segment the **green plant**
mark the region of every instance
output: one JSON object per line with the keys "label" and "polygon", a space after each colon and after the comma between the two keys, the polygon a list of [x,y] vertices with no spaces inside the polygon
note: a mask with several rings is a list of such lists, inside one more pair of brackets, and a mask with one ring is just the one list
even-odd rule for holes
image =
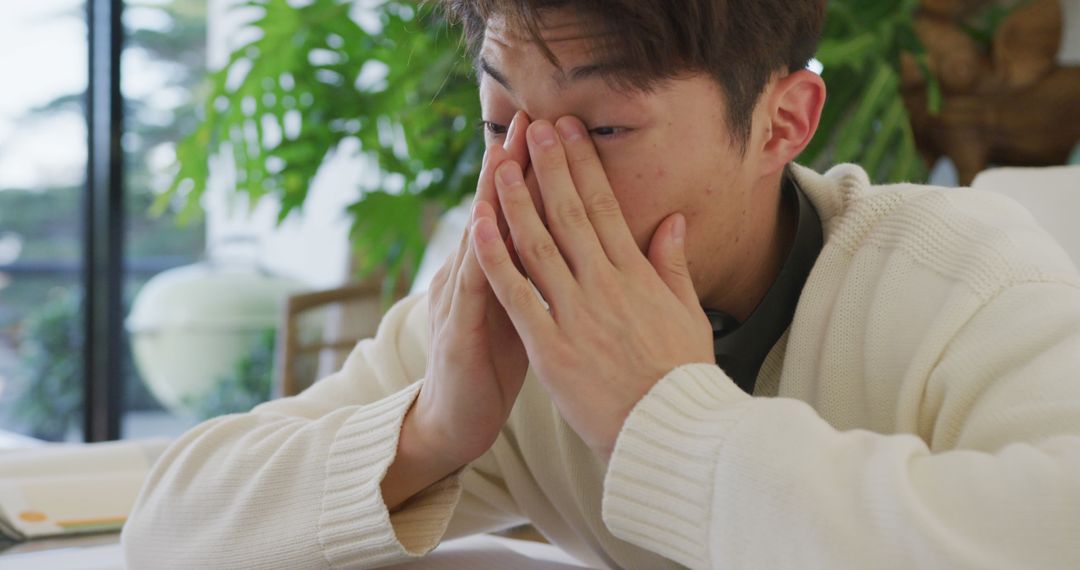
{"label": "green plant", "polygon": [[82,400],[81,348],[83,335],[81,313],[81,297],[74,288],[58,288],[50,292],[51,299],[25,318],[19,345],[19,367],[21,384],[10,404],[9,417],[17,422],[33,437],[50,441],[62,441],[81,416]]}
{"label": "green plant", "polygon": [[[821,170],[838,163],[853,162],[862,165],[874,180],[882,182],[923,181],[928,177],[928,169],[917,148],[907,110],[900,92],[900,68],[901,52],[911,54],[927,80],[927,106],[932,115],[940,111],[943,96],[940,85],[932,72],[929,54],[915,31],[915,20],[921,0],[828,0],[826,24],[817,57],[824,67],[823,75],[829,94],[817,135],[801,156],[800,161]],[[1030,0],[1000,0],[988,3],[967,18],[963,28],[987,52],[996,29],[1012,11]]]}
{"label": "green plant", "polygon": [[200,421],[231,413],[247,412],[257,405],[270,399],[271,396],[276,334],[274,329],[268,329],[258,334],[254,339],[248,351],[235,365],[231,373],[219,379],[208,392],[187,402],[187,406],[194,411],[196,416]]}
{"label": "green plant", "polygon": [[[929,70],[926,52],[914,29],[914,17],[919,0],[828,0],[827,19],[817,57],[824,67],[823,74],[829,93],[817,135],[801,156],[799,160],[820,170],[837,163],[856,162],[863,166],[876,181],[921,181],[927,177],[927,169],[916,147],[906,108],[900,93],[900,55],[903,50],[915,55],[924,71]],[[940,106],[941,94],[936,81],[930,81],[929,92],[930,108],[935,111]]]}
{"label": "green plant", "polygon": [[459,34],[427,3],[384,0],[365,7],[375,19],[362,27],[353,17],[357,3],[339,0],[314,0],[300,5],[286,0],[250,0],[238,6],[254,14],[247,26],[257,37],[233,52],[226,66],[211,75],[198,126],[178,147],[179,168],[170,190],[157,202],[160,209],[177,197],[185,203],[185,218],[199,214],[199,198],[206,189],[209,156],[224,151],[236,168],[237,190],[249,196],[252,204],[266,194],[278,198],[281,221],[304,204],[311,183],[324,159],[349,137],[359,141],[361,151],[378,164],[378,182],[347,209],[352,221],[352,238],[364,274],[385,268],[390,289],[400,275],[409,275],[426,247],[425,221],[431,213],[453,206],[474,189],[484,142],[474,134],[479,117],[477,86],[459,46]]}
{"label": "green plant", "polygon": [[[82,417],[83,395],[83,318],[81,289],[75,285],[58,286],[50,288],[43,296],[43,300],[27,314],[19,331],[17,344],[18,364],[11,399],[6,401],[0,416],[16,425],[10,426],[37,438],[52,441],[63,441],[69,432],[78,426]],[[129,347],[125,343],[124,354],[123,402],[126,410],[143,410],[160,406],[137,376]]]}

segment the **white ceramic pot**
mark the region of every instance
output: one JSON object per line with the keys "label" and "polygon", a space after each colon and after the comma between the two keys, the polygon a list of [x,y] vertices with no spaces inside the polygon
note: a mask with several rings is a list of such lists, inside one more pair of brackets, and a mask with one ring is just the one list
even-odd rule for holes
{"label": "white ceramic pot", "polygon": [[138,293],[126,323],[131,338],[135,361],[143,380],[158,400],[171,411],[185,415],[190,414],[189,404],[204,394],[218,381],[232,371],[237,361],[245,355],[260,332],[277,326],[283,301],[288,295],[306,289],[301,282],[268,274],[250,267],[227,268],[208,263],[198,263],[162,272],[152,278]]}

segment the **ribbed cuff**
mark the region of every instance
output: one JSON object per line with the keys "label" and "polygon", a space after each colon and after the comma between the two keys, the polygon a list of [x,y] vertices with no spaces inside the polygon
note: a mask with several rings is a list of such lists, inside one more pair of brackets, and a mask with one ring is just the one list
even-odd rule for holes
{"label": "ribbed cuff", "polygon": [[329,451],[325,488],[319,525],[319,536],[325,558],[331,567],[369,567],[425,554],[436,546],[444,533],[461,492],[460,470],[441,480],[411,499],[405,508],[391,516],[381,496],[381,481],[395,458],[403,419],[420,391],[421,381],[384,399],[360,408],[342,425]]}
{"label": "ribbed cuff", "polygon": [[602,512],[604,523],[615,536],[692,568],[706,568],[709,558],[708,532],[717,458],[726,436],[738,421],[751,399],[717,365],[691,364],[675,369],[657,383],[631,411],[618,437],[605,479]]}

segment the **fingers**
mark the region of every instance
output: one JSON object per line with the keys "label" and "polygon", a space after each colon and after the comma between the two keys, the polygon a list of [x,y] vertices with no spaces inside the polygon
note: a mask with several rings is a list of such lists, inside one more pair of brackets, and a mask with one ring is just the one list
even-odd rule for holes
{"label": "fingers", "polygon": [[[518,111],[511,122],[503,148],[506,152],[504,154],[505,158],[516,161],[524,168],[529,162],[529,157],[526,133],[530,122],[528,115],[522,111]],[[494,194],[494,184],[492,184],[493,197],[491,203],[495,213],[495,218],[499,225],[501,235],[505,240],[509,234],[505,218],[501,214],[500,204]]]}
{"label": "fingers", "polygon": [[484,309],[483,300],[492,293],[477,261],[468,236],[471,230],[471,224],[475,221],[477,208],[484,208],[485,214],[490,214],[501,226],[500,235],[509,236],[509,230],[499,210],[499,203],[494,181],[494,171],[506,160],[529,160],[525,135],[528,124],[528,116],[523,112],[518,112],[510,126],[504,146],[493,145],[486,149],[474,201],[473,213],[458,249],[434,280],[431,293],[438,303],[438,315],[443,318],[464,319],[463,326],[474,325]]}
{"label": "fingers", "polygon": [[[506,159],[514,160],[521,164],[527,164],[529,160],[525,133],[529,124],[528,115],[520,111],[515,116],[509,127],[503,146],[493,145],[487,148],[474,202],[487,201],[495,211],[495,217],[500,229],[500,234],[505,238],[508,234],[508,228],[504,219],[501,214],[494,183],[494,172]],[[474,216],[470,223],[476,221]]]}
{"label": "fingers", "polygon": [[[496,209],[496,219],[500,221],[501,234],[506,235],[507,230],[505,223],[498,214],[497,198],[494,181],[494,172],[501,163],[508,157],[505,148],[493,145],[486,148],[473,205],[474,213],[470,220],[470,226],[475,220],[475,209],[477,204],[483,201],[493,205]],[[513,131],[514,125],[510,125]]]}
{"label": "fingers", "polygon": [[684,305],[694,311],[701,311],[701,306],[689,270],[685,250],[686,223],[682,214],[673,214],[662,222],[653,236],[649,251],[649,260],[661,278]]}
{"label": "fingers", "polygon": [[532,341],[542,343],[557,331],[551,315],[546,310],[527,279],[514,266],[509,251],[499,236],[496,225],[491,217],[485,216],[478,219],[474,225],[475,233],[473,240],[476,246],[478,260],[488,281],[500,303],[504,307],[514,326],[528,347]]}
{"label": "fingers", "polygon": [[429,300],[441,300],[441,296],[444,288],[447,282],[453,260],[453,257],[448,256],[446,260],[442,266],[432,279],[428,290]]}
{"label": "fingers", "polygon": [[531,122],[527,114],[522,111],[518,111],[515,115],[510,125],[503,147],[506,151],[510,159],[517,161],[523,169],[527,167],[529,163],[529,154],[526,133]]}
{"label": "fingers", "polygon": [[515,161],[507,161],[496,171],[496,185],[500,203],[508,223],[515,248],[528,274],[552,306],[568,307],[578,292],[577,283],[555,241],[544,226],[534,206],[524,181],[520,167]]}
{"label": "fingers", "polygon": [[[465,253],[459,273],[448,318],[458,328],[463,331],[474,331],[483,327],[485,323],[486,313],[486,303],[491,292],[489,285],[477,258],[474,246],[474,240],[470,239],[465,249]],[[486,215],[494,219],[494,214],[485,202],[481,202],[487,209]]]}
{"label": "fingers", "polygon": [[462,239],[456,251],[452,256],[452,261],[446,277],[446,286],[442,287],[440,291],[440,297],[438,301],[437,315],[444,321],[449,314],[458,281],[458,274],[467,249],[467,244],[469,240],[471,225],[467,225],[463,233]]}
{"label": "fingers", "polygon": [[593,228],[609,260],[616,266],[624,267],[632,261],[640,259],[640,251],[624,218],[594,146],[583,123],[575,117],[567,116],[560,119],[555,123],[562,139],[571,178]]}
{"label": "fingers", "polygon": [[590,221],[569,169],[568,159],[559,136],[554,127],[547,121],[538,121],[531,124],[528,130],[528,138],[530,157],[543,197],[543,206],[551,233],[573,270],[577,273],[595,263],[604,253],[597,235]]}

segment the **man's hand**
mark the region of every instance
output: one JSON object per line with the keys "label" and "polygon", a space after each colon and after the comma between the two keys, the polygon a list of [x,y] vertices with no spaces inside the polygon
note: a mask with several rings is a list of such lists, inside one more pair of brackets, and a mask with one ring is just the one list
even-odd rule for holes
{"label": "man's hand", "polygon": [[[506,313],[495,297],[475,255],[474,240],[469,239],[471,223],[457,251],[434,278],[429,294],[430,346],[426,377],[410,418],[426,449],[437,457],[444,459],[451,470],[472,461],[492,445],[508,417],[523,383],[528,363],[521,341]],[[505,161],[528,161],[525,133],[529,123],[525,113],[518,113],[511,125],[504,147],[492,146],[486,151],[475,202],[485,205],[484,212],[494,223],[499,217],[489,205],[496,202],[494,172]],[[495,234],[505,239],[506,232],[495,228]]]}
{"label": "man's hand", "polygon": [[[578,119],[566,116],[557,122],[558,133],[549,122],[537,121],[528,128],[528,148],[542,194],[549,231],[542,222],[523,179],[521,163],[509,159],[495,170],[498,201],[477,201],[473,240],[484,273],[522,340],[532,366],[566,420],[598,455],[608,461],[625,419],[638,401],[670,370],[687,363],[714,362],[711,327],[701,307],[689,275],[684,252],[685,220],[681,214],[668,215],[653,235],[647,258],[637,247],[584,125]],[[516,266],[497,226],[496,207],[501,205],[518,257],[551,309],[547,310]]]}

